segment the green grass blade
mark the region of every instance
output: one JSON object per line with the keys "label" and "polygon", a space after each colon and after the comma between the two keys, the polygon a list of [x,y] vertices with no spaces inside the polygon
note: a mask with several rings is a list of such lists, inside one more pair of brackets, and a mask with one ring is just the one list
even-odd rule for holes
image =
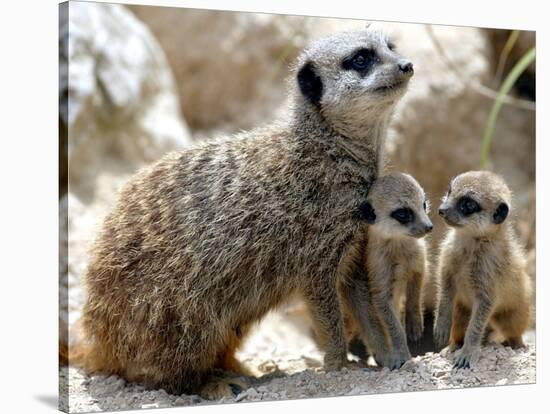
{"label": "green grass blade", "polygon": [[497,118],[503,103],[503,97],[507,95],[519,77],[525,70],[535,59],[535,47],[533,47],[517,62],[503,82],[496,97],[490,112],[486,125],[482,140],[482,144],[480,160],[480,168],[485,169],[487,165],[492,138]]}
{"label": "green grass blade", "polygon": [[507,59],[518,39],[520,34],[520,30],[513,30],[510,34],[502,50],[499,58],[498,65],[495,78],[499,82],[501,81]]}

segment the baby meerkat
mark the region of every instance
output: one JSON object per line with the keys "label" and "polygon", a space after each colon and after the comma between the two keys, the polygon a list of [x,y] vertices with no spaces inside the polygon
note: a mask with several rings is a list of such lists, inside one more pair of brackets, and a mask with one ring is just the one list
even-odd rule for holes
{"label": "baby meerkat", "polygon": [[404,94],[414,69],[411,62],[401,57],[383,34],[368,30],[336,33],[312,44],[299,57],[290,86],[292,106],[287,120],[233,136],[205,142],[186,150],[172,153],[134,175],[122,190],[117,205],[106,219],[95,245],[85,277],[87,296],[82,318],[86,350],[82,365],[90,370],[119,374],[130,380],[178,394],[198,392],[209,399],[234,394],[232,384],[211,375],[219,367],[240,370],[233,355],[250,326],[295,294],[303,298],[311,314],[316,334],[324,351],[324,369],[337,371],[347,363],[344,327],[341,304],[355,300],[338,291],[339,282],[348,281],[363,247],[359,242],[365,224],[355,216],[377,176],[388,124],[395,105]]}
{"label": "baby meerkat", "polygon": [[[422,282],[426,271],[427,256],[425,242],[421,239],[434,228],[428,216],[428,206],[425,192],[414,178],[405,173],[393,173],[380,178],[373,184],[362,210],[363,216],[370,225],[368,229],[367,247],[365,250],[362,277],[366,278],[365,307],[362,312],[352,312],[364,320],[363,326],[367,326],[367,331],[361,332],[371,353],[378,363],[391,369],[398,368],[411,357],[407,344],[407,339],[411,342],[419,342],[423,331],[423,317],[421,299]],[[405,330],[402,323],[402,313],[404,313]]]}
{"label": "baby meerkat", "polygon": [[462,347],[455,361],[455,368],[468,368],[479,358],[482,340],[487,327],[504,336],[505,344],[515,348],[524,346],[522,335],[530,323],[530,310],[531,282],[526,272],[523,252],[514,234],[511,220],[507,219],[511,206],[511,192],[502,178],[493,173],[485,171],[475,171],[462,174],[453,179],[439,209],[439,213],[451,228],[442,245],[439,261],[438,274],[439,287],[437,313],[434,331],[436,345],[440,348],[450,344],[451,351]]}

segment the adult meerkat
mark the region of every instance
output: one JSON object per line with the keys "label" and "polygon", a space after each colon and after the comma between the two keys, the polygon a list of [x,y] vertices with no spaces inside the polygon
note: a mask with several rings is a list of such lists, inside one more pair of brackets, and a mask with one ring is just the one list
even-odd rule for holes
{"label": "adult meerkat", "polygon": [[189,150],[170,153],[156,163],[138,172],[121,191],[115,210],[108,215],[93,249],[93,256],[86,274],[87,297],[81,322],[87,342],[83,364],[90,369],[118,374],[151,387],[161,387],[172,393],[197,392],[210,399],[232,394],[228,383],[212,379],[213,369],[228,358],[233,365],[232,353],[248,327],[293,294],[298,292],[310,308],[317,334],[325,351],[324,366],[327,370],[340,369],[346,362],[346,347],[340,301],[354,300],[338,296],[337,283],[348,277],[360,249],[357,235],[365,224],[354,215],[378,174],[380,155],[392,109],[404,93],[413,71],[412,63],[395,53],[393,46],[381,33],[364,30],[339,33],[313,43],[299,58],[291,88],[293,104],[288,120],[268,127],[201,144]]}
{"label": "adult meerkat", "polygon": [[524,346],[522,336],[529,324],[530,310],[531,282],[526,272],[523,252],[514,234],[512,222],[507,218],[511,207],[511,192],[502,178],[488,171],[477,171],[461,174],[453,179],[439,209],[439,213],[451,228],[442,245],[439,261],[438,276],[440,287],[434,333],[437,346],[441,348],[449,344],[452,350],[462,347],[455,361],[455,368],[469,368],[478,358],[485,329],[489,327],[502,335],[506,344],[515,347]]}
{"label": "adult meerkat", "polygon": [[[358,297],[354,304],[362,303],[363,309],[352,309],[350,313],[360,317],[358,328],[364,327],[368,330],[360,332],[377,363],[392,369],[400,368],[411,356],[407,344],[407,339],[411,342],[419,342],[423,332],[423,317],[421,301],[421,291],[427,263],[425,242],[421,239],[434,228],[428,216],[428,207],[425,192],[414,178],[405,173],[393,173],[377,179],[369,192],[366,203],[362,206],[361,213],[369,224],[367,244],[364,254],[363,270],[358,279],[362,278],[366,281],[363,290],[359,289],[349,293]],[[402,323],[402,313],[404,317],[405,330]]]}

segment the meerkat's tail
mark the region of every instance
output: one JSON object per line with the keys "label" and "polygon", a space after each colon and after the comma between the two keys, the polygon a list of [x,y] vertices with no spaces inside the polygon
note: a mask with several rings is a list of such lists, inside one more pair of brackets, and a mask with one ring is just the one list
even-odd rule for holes
{"label": "meerkat's tail", "polygon": [[110,357],[108,352],[98,350],[95,344],[83,339],[82,330],[79,321],[71,326],[71,331],[69,336],[69,329],[66,323],[60,317],[59,342],[58,349],[59,367],[72,366],[81,368],[89,372],[104,372],[115,373],[119,371],[119,365],[115,359]]}
{"label": "meerkat's tail", "polygon": [[59,320],[59,338],[58,349],[59,365],[60,367],[64,366],[73,365],[82,366],[87,359],[86,357],[91,351],[88,347],[84,345],[80,339],[80,333],[75,331],[81,331],[78,322],[71,328],[71,332],[69,334],[69,327],[66,321],[60,317]]}

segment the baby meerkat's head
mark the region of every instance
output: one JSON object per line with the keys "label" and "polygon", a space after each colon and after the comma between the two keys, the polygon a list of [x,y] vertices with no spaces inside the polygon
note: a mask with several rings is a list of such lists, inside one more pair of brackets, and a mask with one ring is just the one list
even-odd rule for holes
{"label": "baby meerkat's head", "polygon": [[439,215],[443,217],[447,224],[457,229],[467,231],[479,235],[487,234],[497,229],[504,222],[508,215],[511,203],[511,192],[502,178],[494,173],[486,171],[471,171],[459,175],[452,179],[447,192],[442,199],[442,203],[439,208]]}
{"label": "baby meerkat's head", "polygon": [[371,188],[367,197],[367,201],[362,207],[362,214],[371,226],[373,232],[386,238],[403,237],[409,237],[422,238],[434,228],[428,216],[429,206],[424,190],[412,176],[402,173],[393,173],[377,179]]}
{"label": "baby meerkat's head", "polygon": [[393,43],[380,32],[365,29],[357,31],[341,32],[315,42],[300,56],[297,67],[297,81],[303,100],[306,104],[316,108],[336,127],[354,127],[363,120],[378,117],[393,106],[404,95],[409,80],[414,72],[412,63],[398,54]]}

